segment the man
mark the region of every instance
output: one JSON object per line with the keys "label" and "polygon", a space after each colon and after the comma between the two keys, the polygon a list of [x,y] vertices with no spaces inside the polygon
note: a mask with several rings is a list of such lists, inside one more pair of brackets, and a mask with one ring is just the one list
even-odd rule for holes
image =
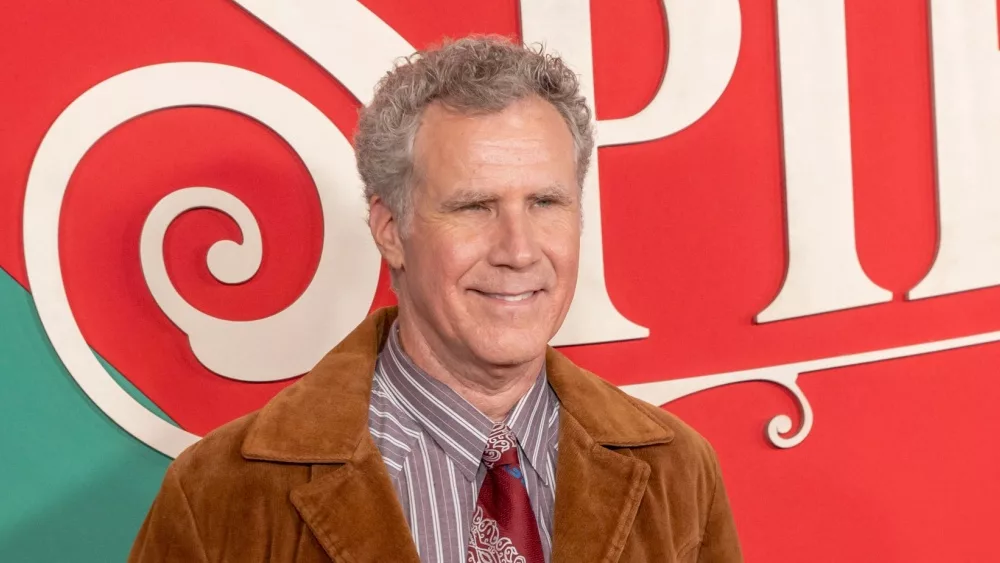
{"label": "man", "polygon": [[626,395],[546,346],[566,316],[576,284],[581,226],[581,188],[593,145],[591,116],[573,73],[558,59],[498,38],[480,37],[457,41],[409,60],[384,77],[371,104],[361,112],[356,148],[373,238],[390,269],[399,307],[375,312],[306,375],[260,410],[218,429],[184,452],[168,469],[163,486],[135,542],[130,561],[525,562],[671,562],[734,563],[742,559],[718,463],[708,443],[672,415]]}

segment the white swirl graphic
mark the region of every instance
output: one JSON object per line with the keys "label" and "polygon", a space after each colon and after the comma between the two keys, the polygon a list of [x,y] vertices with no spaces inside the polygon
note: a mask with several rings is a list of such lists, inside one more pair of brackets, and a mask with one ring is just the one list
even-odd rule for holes
{"label": "white swirl graphic", "polygon": [[122,73],[91,88],[63,110],[43,139],[29,174],[24,207],[24,245],[28,279],[42,323],[58,355],[86,394],[121,427],[160,451],[172,457],[199,438],[158,418],[121,389],[95,358],[78,327],[68,300],[59,257],[59,226],[62,203],[72,173],[91,146],[112,129],[133,118],[156,110],[188,106],[208,106],[236,111],[260,121],[285,139],[301,158],[316,184],[324,220],[323,246],[318,269],[304,293],[285,310],[264,319],[234,322],[212,317],[192,307],[177,292],[167,276],[162,254],[163,237],[171,221],[188,209],[210,207],[234,218],[245,236],[242,246],[229,240],[214,244],[207,262],[213,275],[227,284],[246,280],[256,272],[262,255],[259,227],[250,210],[234,196],[213,188],[184,188],[166,197],[155,206],[144,225],[140,245],[141,262],[154,299],[175,324],[188,335],[193,352],[206,367],[223,376],[246,381],[268,381],[296,376],[310,369],[327,350],[349,332],[370,307],[379,274],[379,258],[363,223],[364,204],[349,142],[318,109],[287,87],[253,72],[226,65],[188,62],[149,66]]}
{"label": "white swirl graphic", "polygon": [[767,435],[772,444],[780,448],[791,448],[800,444],[808,435],[812,429],[814,416],[810,402],[799,386],[797,381],[801,372],[800,365],[795,364],[782,365],[718,374],[623,386],[622,390],[636,397],[656,405],[663,405],[693,394],[723,386],[752,381],[763,381],[776,384],[784,388],[795,397],[801,412],[801,421],[798,429],[792,436],[787,435],[793,430],[792,418],[785,414],[776,415],[767,423]]}

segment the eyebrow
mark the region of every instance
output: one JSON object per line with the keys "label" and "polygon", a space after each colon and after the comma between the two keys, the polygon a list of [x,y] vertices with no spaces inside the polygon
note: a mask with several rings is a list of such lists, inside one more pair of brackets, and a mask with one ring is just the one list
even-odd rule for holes
{"label": "eyebrow", "polygon": [[572,197],[570,190],[568,190],[561,184],[557,183],[546,187],[536,192],[531,195],[532,199],[536,200],[545,199],[550,199],[562,203],[567,203],[571,201]]}
{"label": "eyebrow", "polygon": [[[471,205],[478,205],[494,203],[500,198],[496,195],[476,190],[461,190],[440,205],[443,211],[455,211]],[[528,197],[532,200],[550,199],[560,203],[567,203],[573,199],[562,184],[553,184],[533,192]]]}
{"label": "eyebrow", "polygon": [[471,205],[492,203],[498,199],[496,195],[487,194],[487,193],[475,190],[462,190],[442,203],[441,208],[445,211],[455,211]]}

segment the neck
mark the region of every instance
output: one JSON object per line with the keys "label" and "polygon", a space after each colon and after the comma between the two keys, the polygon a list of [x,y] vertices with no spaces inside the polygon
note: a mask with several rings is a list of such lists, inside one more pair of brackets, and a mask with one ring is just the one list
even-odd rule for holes
{"label": "neck", "polygon": [[544,355],[531,361],[513,365],[487,365],[454,357],[441,342],[432,342],[428,335],[433,333],[428,330],[423,330],[402,313],[399,317],[400,343],[405,352],[417,366],[430,376],[446,385],[495,422],[503,421],[519,400],[530,391],[544,365]]}

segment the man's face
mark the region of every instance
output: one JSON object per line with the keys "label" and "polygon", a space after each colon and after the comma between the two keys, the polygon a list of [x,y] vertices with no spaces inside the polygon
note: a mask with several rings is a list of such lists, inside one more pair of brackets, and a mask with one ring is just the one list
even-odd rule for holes
{"label": "man's face", "polygon": [[402,239],[402,269],[398,284],[400,304],[407,307],[428,342],[447,348],[446,353],[460,360],[489,365],[515,365],[539,358],[565,318],[575,289],[578,267],[581,223],[580,192],[577,184],[573,138],[564,120],[552,105],[534,96],[515,103],[497,114],[461,115],[436,104],[426,110],[414,144],[416,176],[412,194],[412,217]]}

